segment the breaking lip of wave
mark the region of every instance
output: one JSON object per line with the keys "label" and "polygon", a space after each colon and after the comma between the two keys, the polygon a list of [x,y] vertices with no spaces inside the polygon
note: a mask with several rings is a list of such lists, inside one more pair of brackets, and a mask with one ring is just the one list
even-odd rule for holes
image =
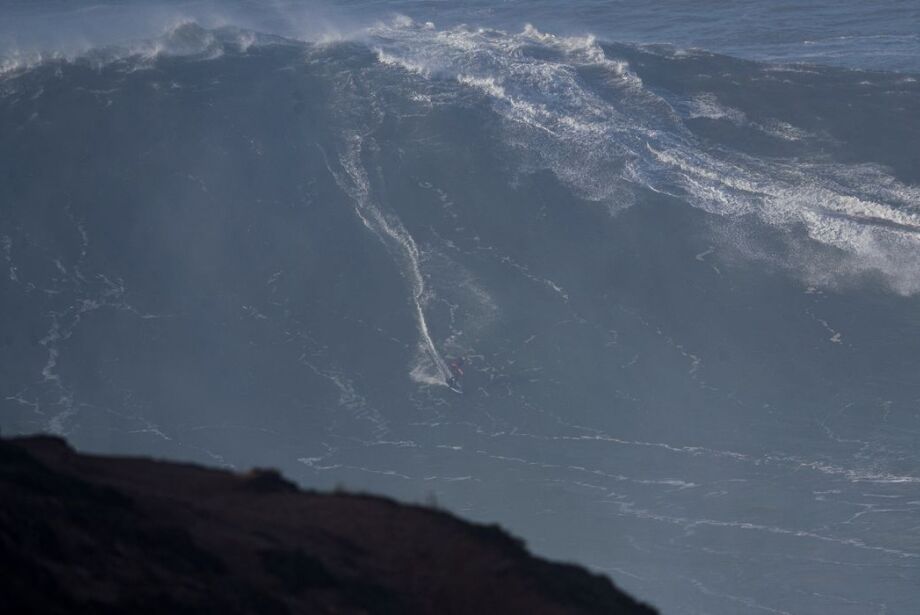
{"label": "breaking lip of wave", "polygon": [[80,63],[99,68],[119,62],[131,60],[133,69],[148,67],[160,57],[180,57],[198,60],[213,60],[221,57],[230,49],[245,54],[252,46],[295,43],[289,39],[230,26],[208,29],[192,20],[178,20],[175,24],[165,29],[160,35],[127,43],[106,45],[98,47],[82,47],[68,51],[40,51],[22,52],[14,50],[0,57],[0,78],[16,76],[50,62]]}

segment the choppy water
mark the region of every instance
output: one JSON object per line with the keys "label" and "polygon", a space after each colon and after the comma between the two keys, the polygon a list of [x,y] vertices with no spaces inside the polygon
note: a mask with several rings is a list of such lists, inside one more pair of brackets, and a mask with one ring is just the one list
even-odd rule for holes
{"label": "choppy water", "polygon": [[[920,595],[920,298],[920,74],[915,2],[813,4],[805,13],[791,4],[607,3],[351,3],[335,7],[199,3],[86,5],[13,3],[2,10],[0,100],[0,424],[6,434],[52,430],[88,450],[172,457],[233,466],[274,465],[307,485],[353,487],[419,501],[429,497],[470,518],[502,522],[542,554],[590,565],[668,613],[910,613]],[[452,361],[465,359],[461,395],[448,389]]]}

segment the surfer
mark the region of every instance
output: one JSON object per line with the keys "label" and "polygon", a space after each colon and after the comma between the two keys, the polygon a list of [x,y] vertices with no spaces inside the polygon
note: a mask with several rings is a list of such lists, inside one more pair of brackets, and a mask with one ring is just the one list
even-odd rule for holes
{"label": "surfer", "polygon": [[461,379],[464,373],[463,371],[464,361],[462,358],[457,358],[450,362],[449,367],[451,373],[448,378],[446,384],[452,390],[458,393],[462,393]]}
{"label": "surfer", "polygon": [[452,374],[458,377],[462,377],[464,373],[463,370],[464,362],[463,358],[457,358],[451,362],[449,366]]}

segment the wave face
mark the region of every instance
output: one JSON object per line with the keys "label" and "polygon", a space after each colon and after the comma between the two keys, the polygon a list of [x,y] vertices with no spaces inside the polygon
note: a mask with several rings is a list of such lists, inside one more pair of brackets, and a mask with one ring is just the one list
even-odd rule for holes
{"label": "wave face", "polygon": [[416,501],[434,493],[449,509],[512,527],[541,554],[578,561],[614,576],[627,590],[672,613],[853,613],[910,611],[920,579],[920,545],[910,538],[920,518],[917,389],[920,355],[920,82],[908,73],[766,63],[703,51],[551,33],[537,27],[472,26],[395,17],[318,41],[201,20],[179,20],[161,34],[69,53],[39,53],[8,59],[0,84],[0,304],[0,423],[6,432],[55,431],[84,449],[182,458],[240,468],[273,465],[308,485],[372,490]]}

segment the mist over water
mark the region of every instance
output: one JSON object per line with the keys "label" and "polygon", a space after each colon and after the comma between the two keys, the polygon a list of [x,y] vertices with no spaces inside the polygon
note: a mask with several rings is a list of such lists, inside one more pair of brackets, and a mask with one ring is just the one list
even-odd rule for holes
{"label": "mist over water", "polygon": [[175,458],[236,468],[273,465],[307,486],[343,485],[420,502],[433,493],[444,507],[473,519],[499,522],[526,539],[536,553],[588,565],[667,613],[909,613],[920,588],[920,379],[920,83],[914,9],[905,3],[757,4],[490,2],[461,3],[104,3],[11,3],[0,10],[0,353],[0,426],[5,434],[51,431],[90,451]]}

